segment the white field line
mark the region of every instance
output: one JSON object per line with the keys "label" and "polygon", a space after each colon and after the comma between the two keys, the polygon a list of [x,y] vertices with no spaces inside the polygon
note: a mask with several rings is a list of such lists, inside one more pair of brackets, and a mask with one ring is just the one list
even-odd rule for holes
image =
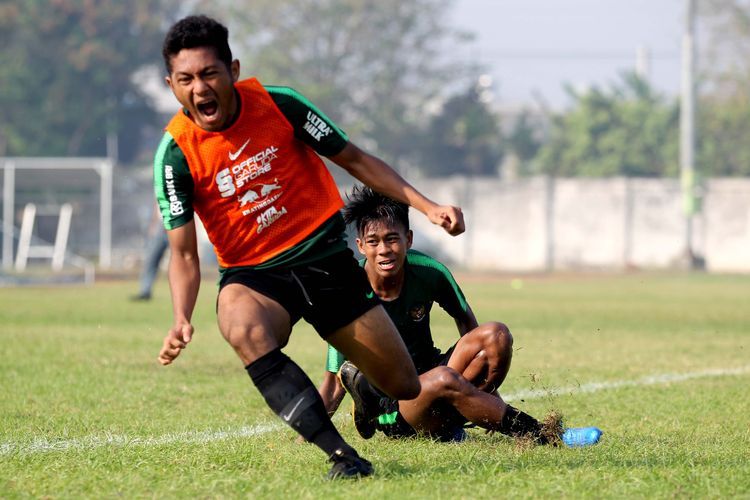
{"label": "white field line", "polygon": [[[280,423],[269,423],[226,430],[210,431],[188,431],[180,433],[170,433],[154,437],[131,437],[126,435],[110,434],[94,435],[66,440],[38,438],[30,442],[0,442],[0,457],[12,455],[26,455],[73,450],[85,451],[108,446],[121,447],[149,447],[176,444],[203,444],[226,440],[252,437],[282,430],[287,427]],[[553,388],[525,390],[503,395],[503,399],[507,402],[595,392],[614,389],[683,382],[696,379],[729,376],[740,376],[750,373],[750,365],[742,367],[726,369],[710,369],[692,372],[659,374],[636,379],[598,382],[592,382],[573,386]],[[342,413],[333,418],[338,421],[346,418]]]}
{"label": "white field line", "polygon": [[201,444],[224,440],[251,437],[264,434],[282,429],[284,426],[280,424],[263,424],[249,427],[245,426],[236,429],[213,431],[188,431],[180,433],[170,433],[155,437],[131,437],[124,435],[113,434],[93,435],[76,439],[60,440],[38,438],[28,443],[19,443],[7,442],[0,444],[0,457],[16,453],[24,455],[59,451],[78,450],[88,450],[107,446],[128,447],[148,447],[175,444]]}
{"label": "white field line", "polygon": [[631,380],[592,382],[573,386],[553,388],[524,390],[509,394],[507,396],[501,395],[506,402],[530,399],[538,399],[563,395],[568,395],[597,392],[599,391],[629,387],[639,387],[660,384],[683,382],[694,379],[727,376],[737,376],[750,373],[750,365],[742,367],[725,369],[710,369],[692,372],[680,373],[672,373],[653,375]]}

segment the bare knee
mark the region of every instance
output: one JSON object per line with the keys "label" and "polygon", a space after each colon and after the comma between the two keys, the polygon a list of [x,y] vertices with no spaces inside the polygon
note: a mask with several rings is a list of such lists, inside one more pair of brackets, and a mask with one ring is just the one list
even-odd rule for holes
{"label": "bare knee", "polygon": [[461,392],[466,381],[456,370],[446,366],[439,366],[422,375],[422,391],[433,393],[436,397],[446,398]]}
{"label": "bare knee", "polygon": [[504,323],[498,322],[488,322],[481,325],[477,328],[477,333],[483,347],[483,351],[496,352],[500,355],[511,351],[513,344],[513,337],[508,327]]}
{"label": "bare knee", "polygon": [[262,328],[255,326],[236,325],[236,326],[221,328],[222,334],[227,342],[234,350],[245,365],[249,364],[276,348],[281,347],[272,336],[267,335]]}

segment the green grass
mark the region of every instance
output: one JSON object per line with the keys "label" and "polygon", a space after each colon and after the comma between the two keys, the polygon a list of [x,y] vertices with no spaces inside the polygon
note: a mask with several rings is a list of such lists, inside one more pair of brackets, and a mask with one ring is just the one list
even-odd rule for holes
{"label": "green grass", "polygon": [[[295,436],[266,407],[239,362],[217,332],[214,310],[215,290],[212,282],[204,283],[195,317],[196,335],[193,343],[174,365],[162,368],[155,359],[172,314],[165,284],[160,281],[155,300],[146,304],[126,301],[137,285],[131,282],[102,283],[92,287],[0,288],[0,498],[431,498],[672,498],[750,498],[750,355],[750,278],[733,276],[636,274],[535,277],[526,278],[521,289],[512,288],[508,277],[458,276],[480,321],[500,319],[510,326],[515,338],[514,364],[501,392],[511,397],[529,389],[547,389],[546,396],[513,400],[513,404],[539,417],[554,409],[562,412],[570,425],[598,425],[606,431],[600,444],[590,449],[520,448],[507,438],[471,429],[469,441],[458,445],[423,441],[390,441],[380,435],[366,442],[357,436],[349,419],[339,415],[335,421],[345,437],[376,466],[376,476],[356,482],[327,482],[325,456],[314,446],[296,443]],[[299,324],[286,351],[317,381],[321,379],[325,353],[323,343],[306,324]],[[639,383],[648,375],[703,373],[710,369],[741,369],[740,373],[699,376],[689,380],[647,384]],[[443,349],[456,340],[451,320],[441,313],[432,315],[437,342]],[[575,388],[587,383],[629,381],[637,384],[587,393],[554,388]]]}

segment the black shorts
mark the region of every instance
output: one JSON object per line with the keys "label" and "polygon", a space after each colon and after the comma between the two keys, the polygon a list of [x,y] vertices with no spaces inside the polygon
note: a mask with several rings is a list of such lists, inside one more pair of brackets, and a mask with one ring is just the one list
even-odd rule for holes
{"label": "black shorts", "polygon": [[325,338],[340,328],[346,326],[366,312],[381,303],[370,287],[365,271],[360,267],[351,250],[347,248],[330,256],[303,265],[265,269],[248,269],[238,271],[223,277],[220,282],[220,289],[229,284],[238,283],[254,290],[274,300],[283,306],[290,316],[292,326],[302,317],[312,325],[321,337]]}
{"label": "black shorts", "polygon": [[455,349],[457,343],[452,346],[444,353],[439,354],[437,361],[436,366],[447,366],[449,360]]}
{"label": "black shorts", "polygon": [[377,429],[381,430],[387,437],[394,438],[405,438],[418,436],[416,430],[404,419],[399,410],[398,401],[389,398],[387,402],[383,399],[381,402],[383,413],[378,420]]}

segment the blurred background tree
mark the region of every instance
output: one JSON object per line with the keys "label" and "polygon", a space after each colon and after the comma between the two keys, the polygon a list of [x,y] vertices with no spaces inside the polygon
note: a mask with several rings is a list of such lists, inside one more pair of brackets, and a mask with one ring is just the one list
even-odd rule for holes
{"label": "blurred background tree", "polygon": [[176,2],[171,0],[137,0],[124,2],[117,0],[82,1],[78,0],[12,0],[0,2],[0,38],[3,48],[0,57],[0,156],[107,156],[107,134],[115,134],[119,137],[119,160],[128,163],[140,149],[145,128],[158,122],[152,104],[142,91],[141,83],[133,79],[134,72],[143,66],[158,63],[165,21],[178,13],[173,8]]}
{"label": "blurred background tree", "polygon": [[497,176],[503,153],[503,141],[499,123],[499,117],[489,109],[489,99],[485,97],[487,90],[480,83],[471,86],[465,91],[455,95],[442,104],[440,111],[428,121],[425,131],[424,139],[415,150],[419,152],[419,163],[434,176],[447,176],[459,174],[482,176]]}
{"label": "blurred background tree", "polygon": [[235,50],[244,65],[243,76],[257,75],[263,82],[295,87],[344,128],[354,141],[373,151],[400,169],[415,168],[432,175],[463,170],[461,165],[450,165],[424,161],[422,150],[435,142],[428,135],[430,112],[436,101],[443,101],[475,80],[480,69],[471,63],[446,56],[447,49],[470,39],[469,35],[451,28],[445,15],[450,10],[451,0],[288,0],[255,0],[252,4],[225,0],[215,0],[201,4],[207,10],[228,20]]}
{"label": "blurred background tree", "polygon": [[578,93],[569,87],[568,91],[574,103],[569,110],[554,116],[548,140],[541,148],[538,164],[541,173],[559,176],[642,176],[649,177],[675,175],[677,171],[678,147],[678,109],[675,101],[671,102],[654,91],[649,84],[632,73],[622,75],[621,81],[606,89],[594,88]]}
{"label": "blurred background tree", "polygon": [[[529,160],[534,167],[521,172],[569,176],[673,176],[677,174],[678,152],[679,105],[677,100],[656,94],[650,86],[633,74],[626,74],[608,89],[593,88],[583,92],[568,91],[574,101],[571,106],[550,116],[550,130],[537,156]],[[697,113],[697,171],[702,176],[750,176],[750,40],[750,2],[746,0],[706,0],[697,4],[700,29],[700,46]]]}
{"label": "blurred background tree", "polygon": [[706,64],[699,64],[701,71],[701,91],[698,104],[698,153],[697,162],[704,176],[750,176],[750,3],[746,0],[706,0],[698,3],[698,14],[702,24],[704,41],[701,58]]}
{"label": "blurred background tree", "polygon": [[507,161],[504,163],[502,175],[510,179],[531,174],[534,167],[533,163],[544,141],[547,127],[544,117],[534,113],[527,108],[523,108],[511,123],[511,127],[509,131],[504,137]]}
{"label": "blurred background tree", "polygon": [[[475,85],[484,69],[460,56],[456,49],[473,36],[455,29],[447,17],[454,0],[183,0],[0,0],[0,156],[105,156],[114,142],[120,164],[148,164],[165,120],[145,88],[164,77],[160,51],[164,33],[173,21],[192,12],[205,12],[227,23],[235,55],[242,61],[242,77],[257,75],[264,83],[295,86],[348,132],[352,139],[404,171],[438,177],[453,174],[497,175],[499,164],[513,163],[515,175],[551,174],[568,176],[675,175],[677,167],[678,100],[657,94],[647,82],[627,73],[609,87],[571,93],[573,105],[551,112],[513,111],[481,96]],[[697,139],[697,169],[705,176],[750,175],[750,25],[749,0],[706,0],[699,3],[700,46]]]}

